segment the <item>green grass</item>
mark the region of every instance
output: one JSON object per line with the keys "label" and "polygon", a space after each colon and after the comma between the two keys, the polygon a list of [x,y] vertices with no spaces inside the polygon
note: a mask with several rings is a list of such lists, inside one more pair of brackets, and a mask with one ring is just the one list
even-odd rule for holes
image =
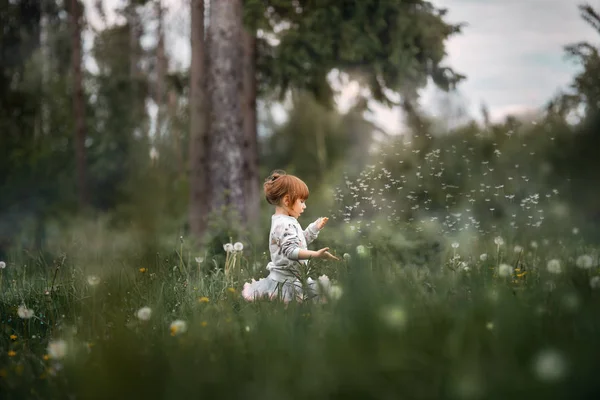
{"label": "green grass", "polygon": [[[404,263],[386,246],[368,245],[366,255],[356,254],[356,243],[340,245],[352,258],[340,263],[315,262],[314,278],[325,271],[343,290],[342,296],[324,303],[244,302],[239,296],[244,281],[262,276],[263,253],[245,249],[228,282],[221,271],[224,258],[208,259],[198,266],[191,254],[178,245],[167,255],[156,254],[152,262],[136,256],[138,249],[106,251],[110,244],[91,249],[82,246],[66,249],[66,257],[24,256],[10,261],[2,273],[0,301],[1,332],[0,385],[1,399],[40,399],[57,398],[102,399],[256,398],[267,399],[422,399],[591,398],[598,394],[597,373],[600,362],[600,289],[593,289],[589,279],[600,274],[595,250],[578,243],[560,245],[554,241],[516,255],[508,245],[496,247],[491,237],[470,248],[449,248],[439,255],[440,263]],[[47,358],[49,340],[64,339],[68,351],[64,359]],[[583,253],[594,255],[595,266],[585,269],[576,266],[576,258]],[[186,322],[188,330],[172,336],[169,325],[178,318]],[[509,277],[498,277],[498,264],[506,263],[518,269]],[[560,259],[562,274],[553,274],[545,268],[550,258]],[[22,303],[36,312],[32,319],[21,319],[16,311]],[[151,319],[143,322],[136,317],[137,310],[146,305],[152,309]],[[99,277],[100,284],[90,285],[87,278],[92,275]],[[483,251],[489,255],[486,261],[479,260]],[[262,267],[255,272],[252,267],[256,261]]]}

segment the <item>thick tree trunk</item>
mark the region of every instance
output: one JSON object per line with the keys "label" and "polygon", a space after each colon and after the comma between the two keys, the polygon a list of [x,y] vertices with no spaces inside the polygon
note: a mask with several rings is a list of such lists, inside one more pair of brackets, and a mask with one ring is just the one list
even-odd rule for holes
{"label": "thick tree trunk", "polygon": [[85,145],[86,133],[85,120],[84,97],[82,79],[82,67],[81,69],[82,57],[81,30],[80,25],[80,5],[78,0],[71,0],[72,49],[72,67],[73,89],[73,111],[75,119],[75,151],[77,175],[79,205],[81,209],[85,208],[88,204],[88,198],[86,172],[86,152]]}
{"label": "thick tree trunk", "polygon": [[210,135],[210,168],[211,212],[218,213],[226,212],[229,224],[236,223],[238,228],[243,228],[246,224],[246,214],[244,198],[243,148],[243,121],[240,97],[242,74],[242,11],[241,0],[221,0],[211,2],[209,34],[210,45],[209,88],[211,103]]}
{"label": "thick tree trunk", "polygon": [[259,216],[260,204],[259,164],[257,124],[256,103],[257,94],[256,81],[256,40],[255,33],[247,29],[243,29],[243,85],[242,95],[243,129],[244,136],[243,145],[243,158],[244,162],[243,166],[245,186],[246,207],[247,211],[248,221],[253,224]]}
{"label": "thick tree trunk", "polygon": [[208,144],[206,107],[205,62],[204,19],[204,0],[191,0],[191,51],[192,55],[190,77],[190,151],[189,155],[190,169],[190,184],[189,217],[191,235],[196,241],[200,241],[206,230],[207,217],[209,203],[207,154]]}

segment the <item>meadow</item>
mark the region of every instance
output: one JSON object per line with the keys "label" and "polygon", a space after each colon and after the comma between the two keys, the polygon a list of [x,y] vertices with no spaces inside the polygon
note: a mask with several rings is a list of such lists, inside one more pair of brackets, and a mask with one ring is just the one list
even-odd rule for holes
{"label": "meadow", "polygon": [[49,260],[47,254],[13,253],[13,259],[0,263],[1,285],[0,388],[3,399],[212,398],[303,398],[420,399],[591,398],[596,395],[600,345],[600,274],[597,248],[589,247],[576,230],[554,238],[532,237],[515,242],[499,235],[440,244],[435,250],[412,246],[412,251],[421,262],[401,262],[384,240],[356,235],[353,241],[334,228],[317,240],[328,243],[341,258],[340,262],[314,261],[308,276],[328,275],[334,284],[324,302],[246,302],[239,295],[244,282],[264,275],[265,255],[259,243],[244,243],[241,251],[217,249],[213,255],[194,254],[183,237],[172,240],[171,251],[144,258],[143,244],[125,234],[113,232],[102,222],[81,223],[54,245],[64,253]]}

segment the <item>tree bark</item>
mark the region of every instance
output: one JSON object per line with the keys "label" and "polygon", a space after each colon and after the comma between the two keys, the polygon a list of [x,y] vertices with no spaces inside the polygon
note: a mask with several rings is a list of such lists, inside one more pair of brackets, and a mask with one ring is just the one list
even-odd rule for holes
{"label": "tree bark", "polygon": [[82,58],[81,30],[80,25],[80,5],[78,0],[71,0],[72,55],[73,102],[73,111],[75,119],[75,151],[77,175],[79,205],[81,209],[85,208],[88,204],[88,199],[86,169],[86,156],[85,141],[86,137],[84,96],[82,80],[82,70],[81,66]]}
{"label": "tree bark", "polygon": [[242,48],[241,43],[243,26],[241,0],[220,0],[211,3],[209,34],[210,45],[209,88],[211,104],[210,135],[210,162],[211,212],[219,214],[225,212],[230,227],[244,228],[246,224],[246,215],[244,197],[243,148],[243,123],[241,102],[242,62]]}
{"label": "tree bark", "polygon": [[189,155],[190,169],[190,186],[189,215],[190,231],[193,238],[197,241],[201,240],[206,231],[206,227],[209,202],[207,153],[208,145],[206,106],[205,61],[204,20],[204,0],[191,0],[191,51],[192,55],[190,73],[190,151]]}
{"label": "tree bark", "polygon": [[260,205],[259,163],[257,124],[256,101],[257,96],[256,77],[256,40],[255,33],[246,28],[242,32],[243,38],[243,71],[242,96],[243,130],[244,137],[243,144],[243,166],[245,186],[246,203],[246,207],[248,218],[248,222],[255,223],[259,215]]}

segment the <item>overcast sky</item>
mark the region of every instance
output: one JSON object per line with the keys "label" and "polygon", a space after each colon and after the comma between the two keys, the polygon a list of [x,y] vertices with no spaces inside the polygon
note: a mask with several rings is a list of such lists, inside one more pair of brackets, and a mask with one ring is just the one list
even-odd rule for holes
{"label": "overcast sky", "polygon": [[[463,33],[452,38],[447,44],[447,64],[468,77],[459,87],[460,101],[471,116],[479,118],[481,102],[487,104],[494,119],[503,118],[507,113],[533,110],[541,106],[560,89],[568,85],[578,68],[573,62],[565,59],[564,45],[583,40],[600,43],[600,36],[581,19],[577,6],[583,2],[576,0],[432,0],[436,6],[448,8],[447,21],[454,23],[463,22],[467,23]],[[168,37],[167,45],[173,59],[178,67],[186,67],[190,61],[189,40],[189,14],[186,0],[163,0],[170,8],[167,18]],[[373,118],[384,128],[393,132],[401,129],[401,111],[374,105],[375,111]],[[443,96],[431,88],[423,92],[423,107],[435,115],[442,115]],[[341,109],[346,108],[352,101],[354,90],[349,86],[339,99]],[[110,12],[122,0],[105,0],[106,9]],[[591,0],[589,4],[600,10],[600,0]]]}

